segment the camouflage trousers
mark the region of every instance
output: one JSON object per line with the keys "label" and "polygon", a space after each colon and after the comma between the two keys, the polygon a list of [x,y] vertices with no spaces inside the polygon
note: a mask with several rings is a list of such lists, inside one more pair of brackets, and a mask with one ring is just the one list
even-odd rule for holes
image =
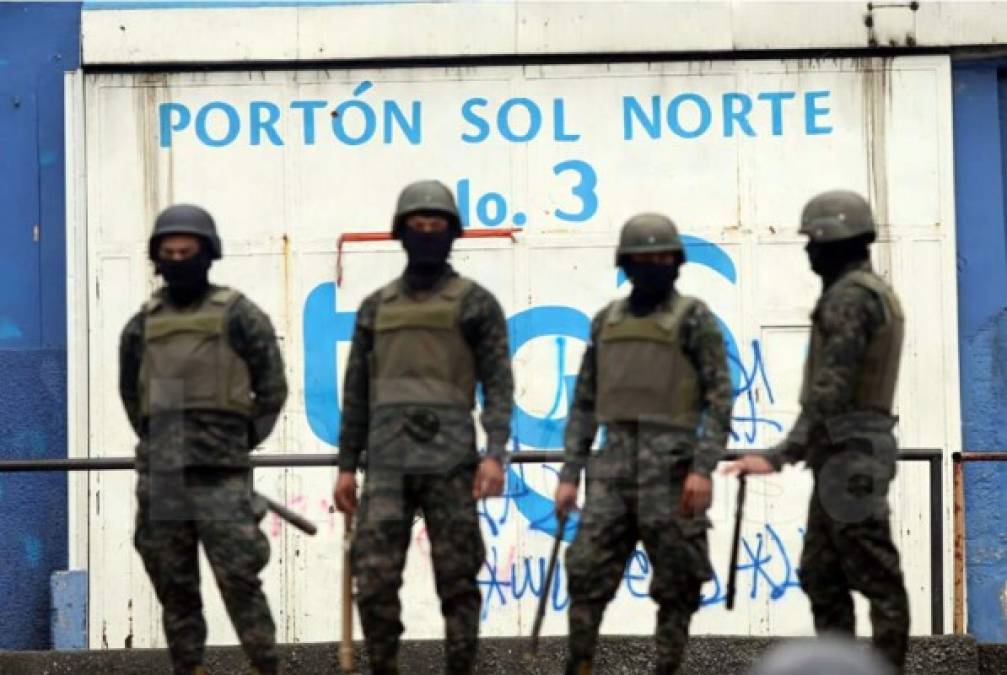
{"label": "camouflage trousers", "polygon": [[[900,673],[904,667],[910,620],[907,594],[900,566],[899,554],[892,541],[886,500],[887,480],[876,481],[872,494],[859,495],[850,492],[849,485],[833,485],[816,474],[815,486],[811,501],[799,573],[801,586],[811,602],[816,632],[855,635],[855,617],[851,591],[858,591],[869,600],[874,645]],[[869,514],[858,506],[847,508],[855,498],[857,504],[876,503]]]}
{"label": "camouflage trousers", "polygon": [[[670,457],[652,457],[647,460],[648,466],[633,477],[607,475],[592,480],[590,467],[586,502],[576,537],[565,555],[571,604],[569,611],[569,672],[578,672],[579,665],[590,663],[593,658],[603,614],[623,579],[627,561],[641,539],[654,571],[649,592],[659,606],[656,629],[657,673],[676,673],[682,661],[692,615],[700,607],[700,590],[703,583],[712,577],[707,540],[708,520],[703,516],[688,519],[677,511],[682,487],[689,463]],[[597,466],[606,460],[592,458],[594,473],[609,473]]]}
{"label": "camouflage trousers", "polygon": [[138,508],[134,541],[163,610],[163,623],[174,672],[178,675],[191,675],[195,666],[202,663],[207,632],[202,610],[197,544],[202,544],[233,626],[250,662],[264,675],[278,673],[278,657],[275,645],[275,628],[259,576],[268,561],[270,549],[268,540],[259,528],[260,514],[254,512],[250,498],[250,472],[240,470],[191,474],[140,474],[137,488]]}
{"label": "camouflage trousers", "polygon": [[482,597],[476,579],[486,557],[473,494],[474,466],[462,466],[449,472],[422,475],[397,473],[387,469],[369,472],[364,485],[351,552],[351,563],[356,585],[356,598],[372,671],[377,675],[391,675],[399,672],[397,658],[400,636],[403,630],[399,592],[415,514],[419,509],[424,518],[432,556],[436,588],[445,622],[446,672],[452,675],[466,675],[474,671]]}

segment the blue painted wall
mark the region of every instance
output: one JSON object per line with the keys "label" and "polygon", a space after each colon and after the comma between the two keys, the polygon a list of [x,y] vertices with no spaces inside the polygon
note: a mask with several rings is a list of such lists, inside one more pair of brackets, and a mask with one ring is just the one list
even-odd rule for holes
{"label": "blue painted wall", "polygon": [[[994,63],[958,64],[954,70],[954,125],[958,261],[959,326],[963,438],[965,451],[1007,449],[1007,310],[1007,222],[1005,218],[1007,139],[1007,73]],[[1003,525],[1007,508],[1007,464],[981,463],[965,466],[966,553],[969,632],[983,641],[1007,642],[1007,610],[1002,601],[1007,588],[1007,531]]]}
{"label": "blue painted wall", "polygon": [[[0,457],[66,457],[66,342],[63,75],[79,66],[80,3],[5,3],[0,3]],[[67,566],[67,500],[65,475],[0,475],[0,649],[46,648],[49,644],[49,574]]]}

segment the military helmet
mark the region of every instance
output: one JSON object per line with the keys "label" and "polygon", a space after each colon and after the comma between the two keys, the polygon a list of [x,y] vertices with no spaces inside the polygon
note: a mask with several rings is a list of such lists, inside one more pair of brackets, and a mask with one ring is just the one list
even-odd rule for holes
{"label": "military helmet", "polygon": [[400,193],[393,219],[392,232],[394,238],[399,238],[401,229],[409,215],[424,212],[433,213],[447,217],[451,228],[460,236],[462,228],[459,212],[452,193],[447,186],[437,180],[424,180],[409,184]]}
{"label": "military helmet", "polygon": [[802,211],[800,233],[809,236],[812,242],[827,244],[862,237],[872,242],[876,237],[876,229],[869,204],[863,197],[853,191],[835,190],[822,193],[809,200]]}
{"label": "military helmet", "polygon": [[678,252],[685,256],[684,247],[675,225],[668,217],[654,213],[642,213],[632,217],[626,222],[621,231],[618,247],[616,251],[616,266],[622,265],[624,257],[631,254],[642,253]]}
{"label": "military helmet", "polygon": [[157,260],[157,246],[161,237],[171,234],[188,234],[197,236],[207,243],[212,259],[220,259],[222,255],[222,247],[213,218],[207,211],[200,207],[188,204],[177,204],[169,207],[160,213],[155,220],[154,228],[149,240],[149,256],[151,260]]}

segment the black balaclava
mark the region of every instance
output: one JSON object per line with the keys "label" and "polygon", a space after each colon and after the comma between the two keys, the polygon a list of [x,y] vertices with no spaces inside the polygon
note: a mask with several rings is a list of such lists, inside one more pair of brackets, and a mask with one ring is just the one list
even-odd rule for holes
{"label": "black balaclava", "polygon": [[633,288],[629,297],[629,307],[632,314],[639,316],[649,314],[662,302],[667,299],[674,286],[682,260],[678,257],[673,263],[636,262],[626,259],[623,264],[624,271],[633,284]]}
{"label": "black balaclava", "polygon": [[824,286],[828,287],[833,283],[847,270],[852,266],[860,263],[869,259],[868,240],[860,237],[852,239],[829,243],[809,242],[806,246],[810,266],[813,272],[822,278]]}
{"label": "black balaclava", "polygon": [[208,273],[212,260],[204,245],[200,247],[200,251],[195,255],[187,259],[174,261],[162,260],[156,260],[155,265],[156,273],[161,275],[165,282],[169,298],[175,305],[184,306],[190,304],[204,295],[209,286]]}
{"label": "black balaclava", "polygon": [[408,258],[405,274],[406,281],[409,287],[417,289],[430,289],[446,270],[448,266],[447,262],[456,234],[451,227],[441,232],[419,232],[409,227],[403,226],[400,237]]}

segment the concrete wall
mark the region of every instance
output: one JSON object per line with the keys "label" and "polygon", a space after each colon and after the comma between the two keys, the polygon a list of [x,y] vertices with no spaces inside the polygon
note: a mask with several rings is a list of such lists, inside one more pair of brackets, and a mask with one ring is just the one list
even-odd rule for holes
{"label": "concrete wall", "polygon": [[[945,0],[921,2],[838,2],[823,0],[648,0],[640,3],[615,0],[497,0],[486,2],[467,0],[279,0],[86,0],[83,26],[85,63],[92,64],[176,63],[273,61],[283,63],[340,59],[466,57],[495,55],[528,56],[582,54],[728,53],[742,51],[942,47],[964,45],[1002,45],[1007,43],[1007,7],[1004,3]],[[161,40],[161,35],[186,36],[182,39]]]}
{"label": "concrete wall", "polygon": [[[964,450],[973,451],[1007,448],[1007,432],[1002,424],[1007,412],[1007,233],[1005,229],[1005,144],[1004,125],[1007,120],[1007,74],[999,63],[958,64],[954,72],[955,159],[958,233],[960,362]],[[1004,534],[1003,515],[1007,510],[1007,465],[986,463],[966,465],[967,570],[969,631],[981,640],[1007,642],[1007,541]]]}
{"label": "concrete wall", "polygon": [[[63,126],[63,72],[79,66],[80,3],[0,3],[0,227],[0,426],[0,457],[61,456],[66,454],[66,342]],[[1007,240],[1005,233],[1003,120],[1007,115],[1007,100],[997,64],[960,64],[955,71],[955,161],[959,267],[959,327],[964,449],[970,450],[1006,448],[1007,436],[1000,422],[1007,412]],[[67,564],[65,476],[0,477],[0,626],[0,648],[46,647],[48,643],[48,575]],[[1007,548],[1001,520],[1007,506],[1007,466],[971,465],[966,477],[970,631],[982,640],[1007,641]],[[110,22],[118,12],[92,12],[92,46],[116,50],[117,58],[95,56],[95,62],[121,62],[135,33]],[[870,40],[867,29],[851,13],[851,46]],[[997,43],[1003,38],[991,29],[989,35],[969,35],[966,44]],[[998,22],[950,21],[942,14],[940,26],[996,26]],[[292,55],[248,55],[250,59],[311,58],[295,49]],[[98,39],[105,22],[119,35],[118,42]],[[905,20],[908,14],[900,11],[878,19],[884,25]],[[973,2],[969,9],[980,14],[996,6]],[[963,44],[952,36],[931,44]],[[948,11],[948,3],[933,3],[936,12]],[[346,54],[311,54],[316,58],[334,58]],[[143,23],[143,13],[137,13],[129,21]]]}
{"label": "concrete wall", "polygon": [[[514,240],[459,241],[453,260],[458,269],[496,293],[509,319],[515,375],[515,448],[558,450],[590,317],[610,299],[625,293],[611,259],[618,231],[627,216],[646,208],[672,214],[686,238],[688,258],[678,289],[702,297],[722,322],[736,391],[734,447],[768,447],[795,419],[808,320],[818,289],[795,229],[803,200],[839,184],[871,195],[884,235],[875,250],[877,269],[894,283],[911,318],[898,405],[904,447],[957,449],[959,441],[950,72],[946,55],[889,59],[777,60],[473,67],[192,73],[95,73],[86,75],[88,335],[89,452],[94,456],[123,454],[135,438],[117,402],[116,343],[123,325],[154,283],[144,247],[155,213],[174,201],[198,202],[214,213],[226,253],[210,276],[240,289],[272,315],[292,385],[283,420],[263,450],[288,453],[333,451],[339,422],[339,377],[343,372],[353,311],[364,296],[402,270],[401,248],[391,242],[346,246],[342,286],[335,289],[336,237],[353,231],[387,232],[388,211],[402,185],[423,174],[455,187],[465,223],[489,233],[507,221],[520,229]],[[723,610],[721,592],[730,546],[734,485],[717,481],[710,549],[719,577],[704,588],[703,608],[692,623],[698,633],[776,635],[810,632],[809,610],[793,575],[801,547],[810,479],[804,470],[761,481],[746,515],[737,612]],[[339,580],[337,516],[330,512],[330,471],[257,471],[260,488],[319,523],[320,535],[311,540],[269,523],[275,553],[263,581],[285,641],[324,641],[336,626]],[[478,578],[484,593],[483,636],[527,634],[551,541],[555,467],[511,468],[508,497],[481,505],[488,559]],[[158,610],[138,557],[131,553],[134,475],[91,476],[91,508],[71,521],[89,539],[90,645],[163,645]],[[911,591],[914,634],[930,633],[932,598],[946,599],[931,581],[930,505],[925,468],[902,465],[892,494],[893,526]],[[407,639],[442,635],[431,579],[424,524],[418,523],[402,592]],[[643,548],[636,550],[602,629],[608,633],[649,634],[655,614],[646,593],[652,567]],[[209,574],[204,585],[211,643],[234,640]],[[741,132],[725,113],[726,100],[764,101],[768,95],[788,99],[779,114],[756,102]],[[565,633],[566,575],[563,567],[543,633]],[[405,134],[385,110],[401,110],[411,132]],[[263,132],[256,111],[276,113]],[[644,132],[639,116],[658,121]],[[692,100],[685,112],[674,102]]]}
{"label": "concrete wall", "polygon": [[[63,74],[79,66],[79,3],[1,3],[0,8],[0,270],[0,457],[58,457],[66,455],[66,347]],[[37,648],[49,645],[49,575],[55,570],[67,567],[67,512],[66,479],[64,475],[34,476],[0,475],[0,648]]]}

